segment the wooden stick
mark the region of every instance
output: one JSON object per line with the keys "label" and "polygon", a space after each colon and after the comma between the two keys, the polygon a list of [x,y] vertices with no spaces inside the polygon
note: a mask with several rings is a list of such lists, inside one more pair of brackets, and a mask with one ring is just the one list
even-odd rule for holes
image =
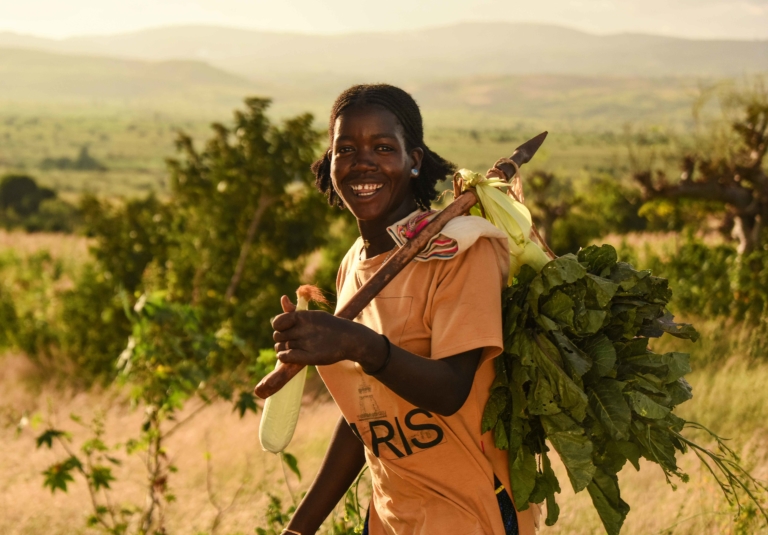
{"label": "wooden stick", "polygon": [[[378,270],[334,316],[353,321],[382,289],[424,249],[431,239],[437,235],[451,219],[466,213],[479,201],[473,191],[466,191],[454,200],[447,208],[442,211],[423,228],[416,237],[408,241],[383,264]],[[279,363],[275,370],[263,378],[255,388],[253,393],[264,400],[278,391],[304,367],[299,364]]]}

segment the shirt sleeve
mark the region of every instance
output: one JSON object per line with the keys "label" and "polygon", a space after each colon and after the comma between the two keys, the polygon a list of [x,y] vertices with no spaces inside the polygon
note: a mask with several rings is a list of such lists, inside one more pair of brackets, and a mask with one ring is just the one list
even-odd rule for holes
{"label": "shirt sleeve", "polygon": [[431,358],[440,359],[478,348],[483,348],[480,364],[502,353],[503,345],[501,295],[504,284],[502,270],[499,264],[497,255],[489,239],[484,238],[479,240],[464,253],[444,263],[440,279],[436,288],[428,318],[432,328],[431,349]]}

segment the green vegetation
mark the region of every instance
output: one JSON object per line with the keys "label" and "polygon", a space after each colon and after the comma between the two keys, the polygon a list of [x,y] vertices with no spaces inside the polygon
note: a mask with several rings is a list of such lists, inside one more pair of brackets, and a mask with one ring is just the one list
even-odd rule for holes
{"label": "green vegetation", "polygon": [[7,228],[21,227],[28,232],[46,231],[53,232],[71,232],[78,222],[79,216],[74,206],[67,202],[58,198],[56,193],[53,189],[38,186],[34,179],[25,175],[6,175],[0,179],[0,226]]}
{"label": "green vegetation", "polygon": [[631,507],[621,497],[617,474],[628,461],[638,470],[640,457],[660,465],[669,483],[671,476],[687,482],[690,476],[681,470],[675,457],[691,448],[717,478],[726,497],[741,509],[740,493],[747,494],[768,522],[768,517],[755,496],[766,488],[740,466],[738,456],[713,434],[719,450],[714,453],[682,435],[684,428],[705,429],[700,424],[683,420],[671,411],[692,397],[691,387],[683,377],[691,371],[687,352],[654,353],[648,346],[650,340],[666,334],[696,342],[700,335],[689,325],[675,323],[665,307],[672,296],[667,281],[618,261],[616,251],[609,245],[582,248],[578,256],[566,255],[553,260],[538,273],[529,265],[524,266],[513,285],[504,294],[505,355],[496,361],[496,380],[483,416],[483,432],[493,430],[496,446],[509,451],[512,491],[516,503],[547,503],[546,525],[555,525],[560,511],[554,496],[562,490],[550,463],[548,443],[556,451],[567,470],[574,493],[587,489],[607,533],[618,535]]}
{"label": "green vegetation", "polygon": [[[206,485],[218,525],[230,506],[216,497],[210,474],[193,471],[199,459],[185,468],[173,461],[182,423],[227,404],[220,414],[242,416],[259,409],[249,389],[274,363],[268,319],[278,311],[279,295],[292,293],[300,282],[312,282],[332,294],[336,267],[357,232],[348,214],[329,209],[313,187],[308,167],[324,144],[323,134],[309,114],[278,121],[269,117],[267,100],[250,98],[228,123],[209,125],[204,113],[154,113],[140,106],[76,112],[76,105],[46,111],[36,104],[0,109],[0,172],[8,176],[0,186],[3,224],[12,229],[67,231],[77,235],[0,233],[12,246],[0,252],[0,349],[23,354],[33,363],[38,383],[93,392],[101,386],[140,409],[118,434],[102,423],[121,419],[114,411],[76,421],[70,442],[69,425],[52,420],[36,433],[41,447],[54,446],[55,457],[43,456],[46,488],[76,500],[78,489],[93,493],[90,523],[115,533],[136,531],[140,526],[184,525],[184,500],[193,501],[178,480],[194,490]],[[675,119],[657,129],[624,129],[614,108],[589,117],[585,103],[621,99],[627,94],[616,88],[611,94],[560,102],[538,116],[523,109],[554,101],[559,90],[506,106],[503,90],[490,99],[442,116],[438,105],[427,138],[432,148],[464,167],[485,169],[553,118],[572,110],[567,128],[554,130],[526,177],[526,194],[540,224],[549,216],[550,241],[558,253],[574,252],[611,231],[621,258],[669,279],[675,294],[668,308],[698,324],[707,343],[692,347],[693,378],[720,390],[735,391],[752,365],[758,377],[765,377],[767,287],[764,231],[752,253],[739,255],[735,244],[710,229],[728,210],[705,201],[661,198],[645,205],[633,173],[649,170],[672,177],[690,148],[706,148],[702,136],[680,130],[685,121]],[[281,492],[272,482],[281,477],[264,468],[260,485],[250,485],[228,458],[229,478],[256,497],[272,494],[258,523],[264,534],[280,530],[299,491]],[[715,420],[696,403],[681,406],[680,417],[712,425],[713,432],[733,431],[735,440],[760,439],[765,428],[751,403],[723,416],[721,406]],[[561,497],[562,515],[558,527],[571,534],[600,529],[597,518],[584,517],[577,498]],[[301,421],[294,451],[306,474],[316,467],[326,439],[301,436]],[[735,510],[721,504],[722,529],[760,530],[755,510],[746,509],[733,521]],[[328,523],[328,533],[351,533],[361,522],[359,499],[354,508]],[[102,169],[71,169],[72,164],[40,166],[44,160],[74,159],[83,146]],[[663,248],[646,232],[638,246],[627,232],[671,230],[676,233]],[[142,495],[126,489],[130,474],[123,466],[147,470]],[[700,476],[697,488],[710,492],[715,484],[683,457],[678,468]],[[765,452],[740,448],[731,446],[759,471],[765,464]],[[724,387],[713,372],[729,359],[737,363]],[[520,110],[520,124],[495,124],[487,118]],[[653,353],[681,352],[681,347],[663,339],[654,344]],[[627,500],[644,512],[642,496],[623,483]],[[640,513],[627,517],[627,532],[644,532]],[[728,404],[723,394],[716,400],[701,392],[707,408]],[[29,222],[54,220],[57,213],[69,225],[58,227]],[[553,456],[552,469],[561,481],[569,475]],[[287,464],[286,484],[300,476]],[[9,409],[8,421],[19,422],[22,415]],[[35,239],[45,244],[36,250],[24,250]],[[745,422],[743,429],[734,428],[733,417]],[[674,92],[671,101],[682,102],[682,92]],[[210,523],[199,531],[216,532]],[[453,83],[451,91],[469,91]],[[252,516],[238,525],[254,525]],[[474,121],[456,127],[467,116]]]}

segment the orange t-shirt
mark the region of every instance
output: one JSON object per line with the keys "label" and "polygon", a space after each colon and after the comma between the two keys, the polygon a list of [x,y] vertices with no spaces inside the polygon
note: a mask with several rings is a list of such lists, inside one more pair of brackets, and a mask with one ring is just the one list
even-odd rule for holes
{"label": "orange t-shirt", "polygon": [[[363,442],[372,480],[372,501],[370,509],[369,528],[371,535],[505,535],[494,489],[494,473],[509,490],[508,454],[494,447],[491,433],[481,434],[481,419],[495,374],[492,358],[502,351],[501,290],[506,282],[498,259],[507,257],[505,240],[481,238],[468,249],[450,259],[409,263],[355,320],[388,337],[393,344],[425,358],[440,359],[477,348],[484,348],[470,394],[460,410],[448,417],[431,413],[404,400],[376,379],[365,374],[357,363],[344,361],[317,369],[349,425]],[[385,260],[386,254],[361,260],[362,241],[358,240],[346,255],[338,274],[337,285],[339,309],[370,278]],[[531,535],[535,531],[532,513],[530,509],[517,515],[521,535]]]}

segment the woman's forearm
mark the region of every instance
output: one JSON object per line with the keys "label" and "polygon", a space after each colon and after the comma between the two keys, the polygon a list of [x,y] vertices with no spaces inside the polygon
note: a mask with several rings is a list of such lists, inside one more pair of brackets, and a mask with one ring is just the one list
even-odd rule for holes
{"label": "woman's forearm", "polygon": [[336,317],[321,311],[286,312],[273,320],[275,349],[281,362],[309,365],[328,365],[344,360],[351,360],[359,363],[365,371],[372,374],[402,398],[421,408],[443,415],[453,414],[461,407],[469,394],[482,350],[480,348],[441,359],[430,359],[416,355],[394,345],[389,346],[383,337],[365,325]]}
{"label": "woman's forearm", "polygon": [[404,399],[416,406],[446,416],[453,414],[461,408],[470,392],[478,362],[482,352],[481,348],[458,354],[454,356],[435,360],[422,357],[409,352],[392,344],[388,347],[383,337],[379,349],[368,352],[365,356],[358,359],[364,371],[375,372],[384,364],[384,368],[374,376]]}
{"label": "woman's forearm", "polygon": [[324,459],[319,471],[303,500],[298,507],[287,527],[304,535],[314,534],[355,480],[365,463],[364,445],[355,435],[344,418],[340,417]]}

